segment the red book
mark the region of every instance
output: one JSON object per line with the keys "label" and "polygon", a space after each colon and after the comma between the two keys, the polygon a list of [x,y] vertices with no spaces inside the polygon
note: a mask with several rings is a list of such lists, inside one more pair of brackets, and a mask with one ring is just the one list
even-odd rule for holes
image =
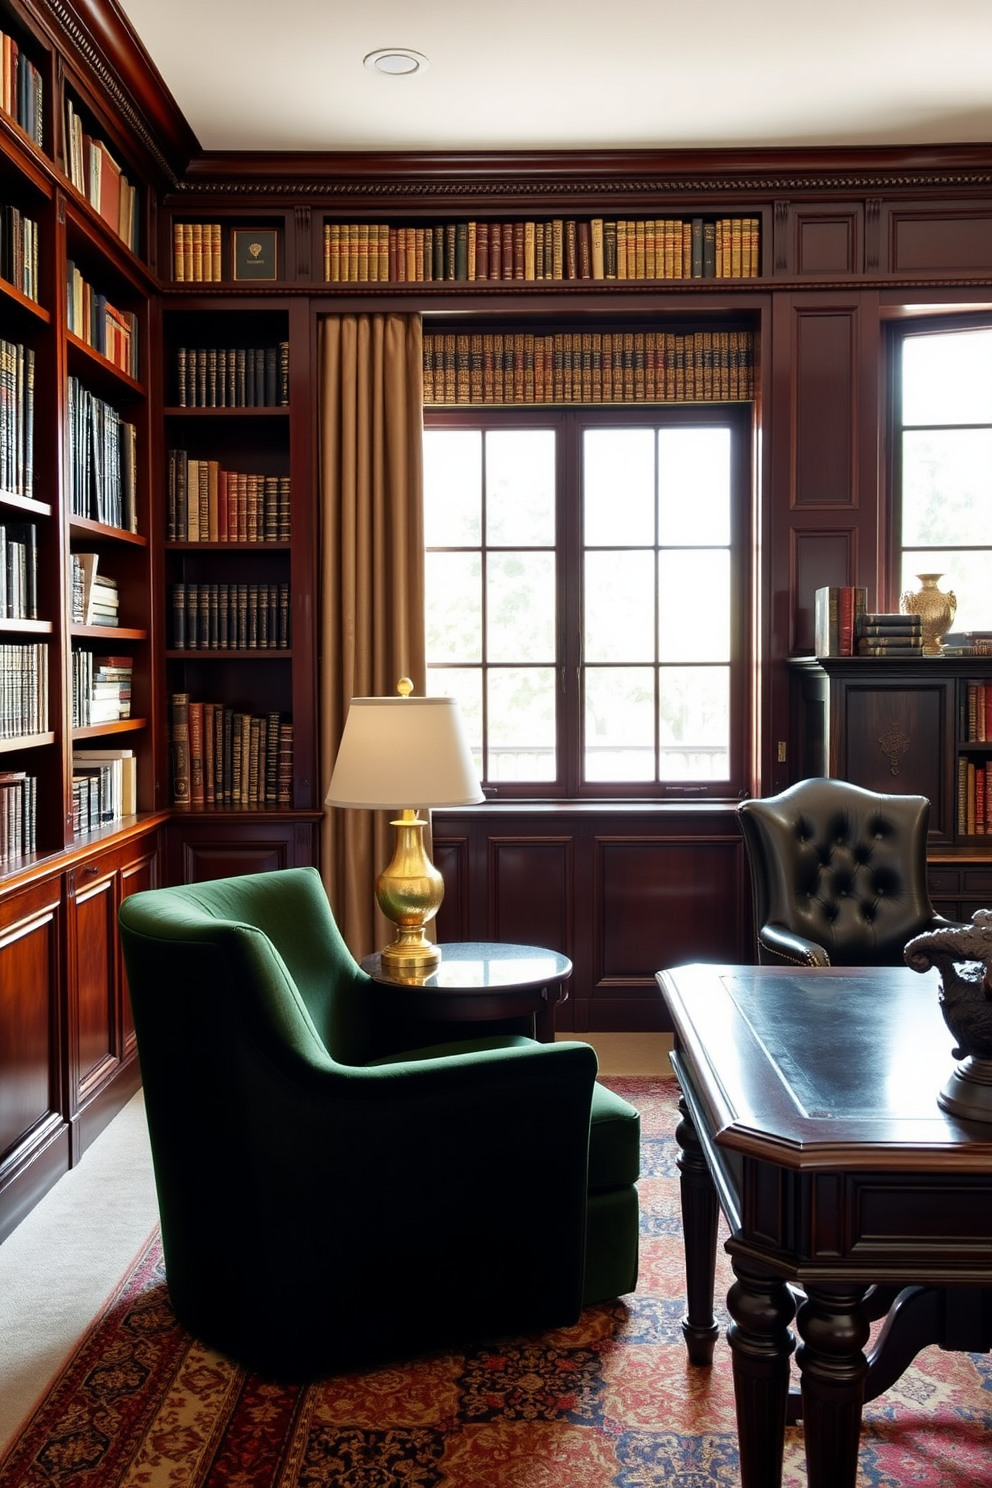
{"label": "red book", "polygon": [[850,656],[854,654],[854,591],[851,585],[840,586],[838,598],[839,646],[839,655]]}

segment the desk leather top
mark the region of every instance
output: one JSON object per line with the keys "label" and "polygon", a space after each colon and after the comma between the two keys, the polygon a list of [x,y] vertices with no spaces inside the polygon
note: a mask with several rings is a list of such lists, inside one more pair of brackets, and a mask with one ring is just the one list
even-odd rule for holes
{"label": "desk leather top", "polygon": [[843,968],[733,967],[696,964],[659,973],[658,980],[672,1016],[679,1054],[705,1115],[707,1127],[720,1147],[762,1156],[788,1167],[924,1168],[934,1165],[989,1172],[992,1161],[992,1125],[960,1120],[937,1106],[937,1094],[954,1066],[952,1038],[939,1012],[939,973],[921,975],[906,968]]}

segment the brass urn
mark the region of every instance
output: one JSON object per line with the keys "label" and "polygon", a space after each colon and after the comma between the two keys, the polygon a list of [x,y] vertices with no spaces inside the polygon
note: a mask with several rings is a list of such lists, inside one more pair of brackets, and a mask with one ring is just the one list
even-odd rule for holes
{"label": "brass urn", "polygon": [[924,655],[932,656],[941,655],[941,639],[950,629],[956,613],[956,597],[953,591],[940,591],[937,586],[942,574],[917,574],[921,587],[917,592],[907,591],[902,594],[900,601],[900,611],[905,614],[917,614],[921,618]]}

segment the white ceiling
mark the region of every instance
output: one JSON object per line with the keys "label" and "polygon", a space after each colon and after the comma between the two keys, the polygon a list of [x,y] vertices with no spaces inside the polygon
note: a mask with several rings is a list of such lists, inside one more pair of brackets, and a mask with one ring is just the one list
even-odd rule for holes
{"label": "white ceiling", "polygon": [[[992,142],[992,0],[639,0],[419,0],[117,0],[205,150],[463,150],[940,144]],[[431,67],[417,76],[385,77],[362,67],[367,52],[396,45],[426,54]]]}

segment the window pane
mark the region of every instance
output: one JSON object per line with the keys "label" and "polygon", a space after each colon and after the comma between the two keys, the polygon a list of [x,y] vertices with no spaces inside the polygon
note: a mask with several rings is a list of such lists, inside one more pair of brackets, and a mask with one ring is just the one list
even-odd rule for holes
{"label": "window pane", "polygon": [[489,431],[486,436],[486,456],[487,542],[492,545],[549,546],[555,543],[555,436],[552,430],[519,430]]}
{"label": "window pane", "polygon": [[730,432],[725,428],[659,429],[658,440],[659,462],[659,541],[665,545],[725,545],[730,543]]}
{"label": "window pane", "polygon": [[977,329],[943,334],[908,336],[903,343],[902,422],[907,425],[992,422],[992,330]]}
{"label": "window pane", "polygon": [[477,553],[434,553],[425,554],[426,628],[427,657],[431,663],[481,661],[482,655],[481,559]]}
{"label": "window pane", "polygon": [[663,661],[728,661],[730,657],[730,555],[726,550],[702,551],[670,550],[659,553],[659,658]]}
{"label": "window pane", "polygon": [[920,589],[919,573],[941,573],[938,588],[945,592],[953,592],[957,600],[956,614],[952,626],[952,630],[992,630],[992,552],[985,550],[943,552],[938,549],[922,553],[910,551],[903,554],[901,593],[916,592]]}
{"label": "window pane", "polygon": [[481,536],[482,436],[480,431],[445,430],[425,430],[423,447],[425,544],[429,547],[455,547],[479,544]]}
{"label": "window pane", "polygon": [[665,667],[661,674],[659,709],[661,752],[660,772],[662,780],[726,780],[729,771],[730,667]]}
{"label": "window pane", "polygon": [[487,570],[487,620],[488,660],[492,662],[555,661],[555,557],[551,552],[497,553],[489,554]]}
{"label": "window pane", "polygon": [[587,552],[584,561],[584,657],[587,662],[621,661],[654,661],[655,598],[654,593],[654,558],[652,552],[615,552]]}
{"label": "window pane", "polygon": [[992,429],[973,430],[906,432],[903,437],[903,499],[902,504],[903,544],[972,544],[992,542]]}
{"label": "window pane", "polygon": [[654,671],[650,667],[616,668],[585,668],[585,725],[584,778],[586,782],[653,782],[655,778]]}
{"label": "window pane", "polygon": [[652,429],[596,429],[585,431],[583,442],[584,541],[587,546],[652,544],[655,540],[654,520],[655,464],[654,454],[655,436]]}
{"label": "window pane", "polygon": [[489,750],[487,777],[493,781],[550,781],[556,779],[557,767],[555,740],[555,668],[492,668],[487,672],[488,700]]}
{"label": "window pane", "polygon": [[433,696],[451,696],[458,701],[474,763],[481,777],[483,769],[482,746],[483,734],[482,687],[482,668],[427,668],[427,694]]}

